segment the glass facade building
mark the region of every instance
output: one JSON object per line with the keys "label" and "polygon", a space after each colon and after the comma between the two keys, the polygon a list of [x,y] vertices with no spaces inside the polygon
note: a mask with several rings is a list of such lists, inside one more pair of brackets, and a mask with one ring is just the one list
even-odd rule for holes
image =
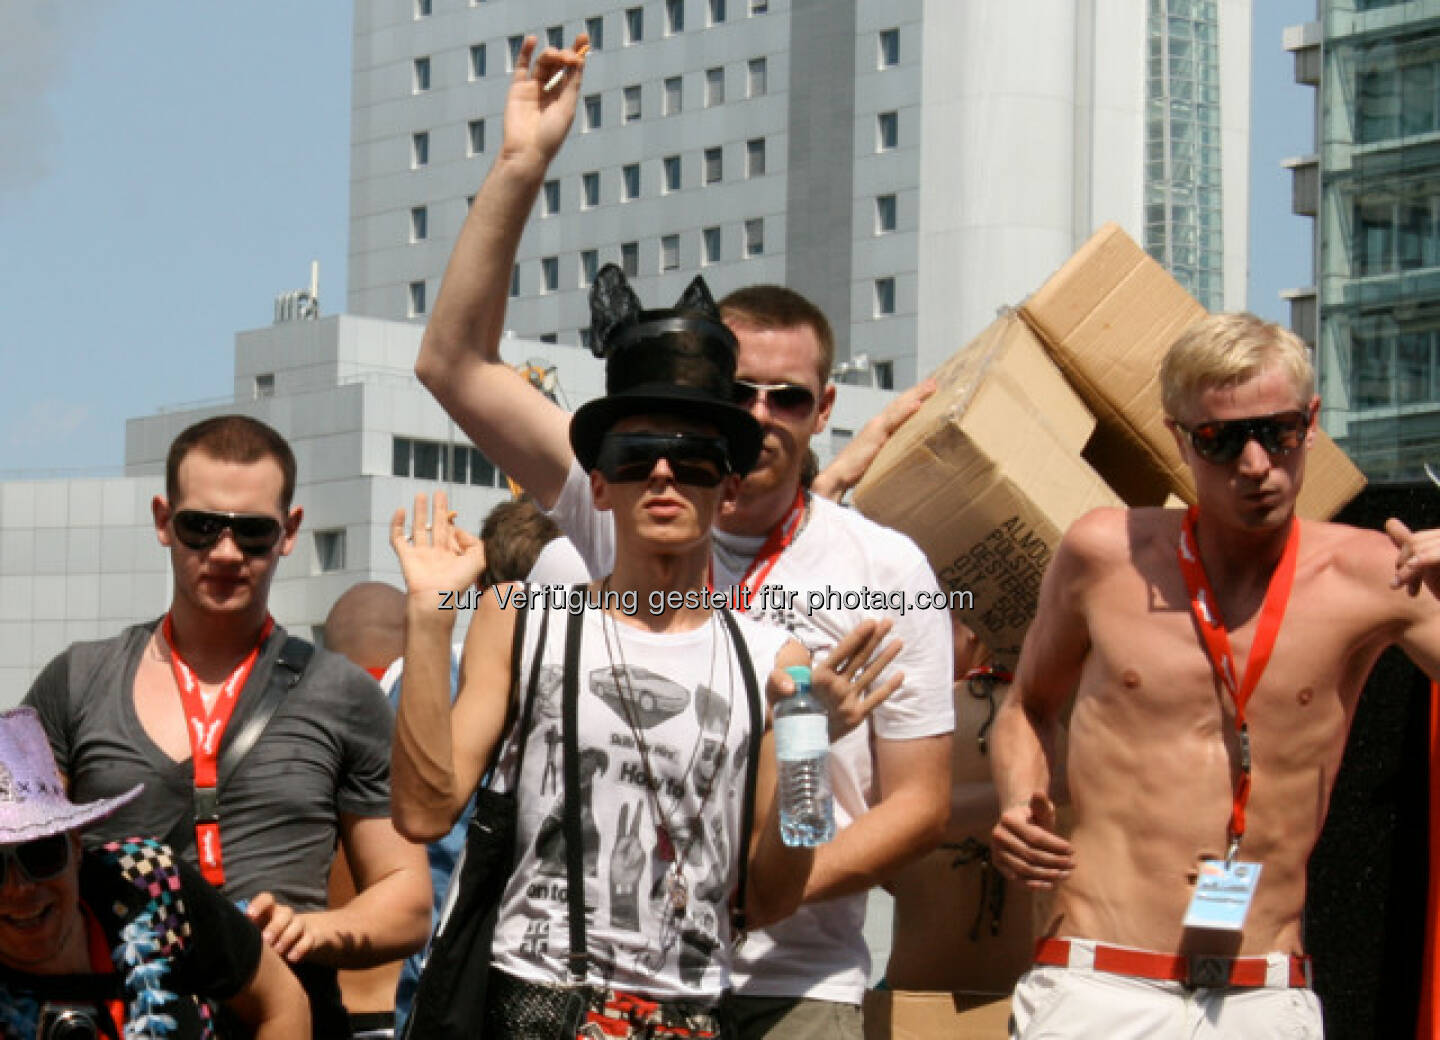
{"label": "glass facade building", "polygon": [[1147,19],[1145,217],[1145,249],[1209,310],[1224,310],[1224,251],[1221,170],[1221,106],[1219,20],[1216,0],[1149,0]]}
{"label": "glass facade building", "polygon": [[1401,481],[1422,477],[1424,462],[1440,463],[1440,205],[1440,0],[1324,0],[1320,3],[1316,287],[1319,318],[1316,347],[1325,426],[1373,481]]}

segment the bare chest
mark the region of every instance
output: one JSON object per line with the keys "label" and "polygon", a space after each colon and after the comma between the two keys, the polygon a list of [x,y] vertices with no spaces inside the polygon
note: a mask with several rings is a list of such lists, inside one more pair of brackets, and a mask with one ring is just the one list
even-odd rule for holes
{"label": "bare chest", "polygon": [[[178,762],[191,758],[190,722],[178,692],[170,665],[147,648],[137,668],[133,691],[134,705],[137,717],[146,734],[159,750],[172,760]],[[214,702],[218,686],[202,684],[202,696],[207,712]]]}

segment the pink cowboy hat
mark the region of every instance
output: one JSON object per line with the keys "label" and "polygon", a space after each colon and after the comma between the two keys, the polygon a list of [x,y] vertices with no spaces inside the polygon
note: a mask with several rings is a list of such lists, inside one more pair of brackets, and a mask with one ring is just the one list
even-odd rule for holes
{"label": "pink cowboy hat", "polygon": [[84,827],[109,815],[142,793],[143,783],[121,795],[76,806],[68,799],[45,732],[34,709],[24,707],[0,713],[0,845],[17,844]]}

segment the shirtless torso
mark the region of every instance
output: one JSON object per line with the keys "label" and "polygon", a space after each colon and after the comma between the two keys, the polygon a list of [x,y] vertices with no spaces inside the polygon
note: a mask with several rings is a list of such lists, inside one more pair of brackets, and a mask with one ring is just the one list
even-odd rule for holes
{"label": "shirtless torso", "polygon": [[[1390,586],[1397,550],[1385,534],[1302,520],[1294,587],[1269,664],[1247,706],[1253,753],[1253,785],[1241,858],[1264,864],[1263,875],[1240,937],[1181,928],[1201,858],[1224,855],[1239,759],[1232,701],[1220,688],[1197,636],[1176,554],[1183,512],[1149,509],[1094,512],[1073,527],[1057,560],[1052,598],[1061,604],[1030,636],[1038,643],[1028,663],[1072,661],[1074,673],[1020,674],[1043,697],[1075,690],[1067,779],[1074,811],[1073,870],[1058,886],[1049,932],[1153,950],[1257,955],[1273,951],[1300,953],[1307,859],[1320,830],[1360,689],[1381,650],[1396,642],[1433,675],[1439,610],[1427,591],[1413,597]],[[1246,668],[1271,567],[1261,566],[1250,581],[1213,581],[1239,669]]]}

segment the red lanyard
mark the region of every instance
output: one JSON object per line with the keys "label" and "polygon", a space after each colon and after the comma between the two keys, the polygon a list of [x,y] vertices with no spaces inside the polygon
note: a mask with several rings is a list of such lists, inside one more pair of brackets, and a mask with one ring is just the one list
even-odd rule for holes
{"label": "red lanyard", "polygon": [[207,712],[204,706],[199,679],[181,656],[174,642],[172,615],[167,614],[162,625],[162,633],[169,647],[172,670],[187,718],[187,732],[192,752],[195,791],[196,847],[201,870],[206,880],[218,888],[225,884],[217,808],[218,750],[238,698],[255,665],[260,648],[274,627],[273,618],[268,616],[255,646],[221,686],[213,707]]}
{"label": "red lanyard", "polygon": [[799,531],[805,514],[806,502],[805,488],[801,487],[786,515],[770,532],[738,584],[737,589],[740,593],[739,602],[749,603],[749,594],[761,587],[783,552],[793,541]]}
{"label": "red lanyard", "polygon": [[1291,593],[1298,554],[1299,522],[1293,518],[1282,555],[1270,579],[1243,678],[1239,682],[1226,626],[1219,616],[1216,598],[1199,555],[1195,528],[1199,509],[1192,505],[1185,518],[1177,551],[1180,568],[1189,592],[1192,613],[1201,632],[1204,647],[1216,676],[1232,697],[1235,708],[1234,722],[1240,746],[1240,775],[1233,799],[1229,829],[1229,858],[1234,858],[1245,830],[1245,811],[1251,789],[1251,752],[1245,708],[1268,664]]}
{"label": "red lanyard", "polygon": [[[80,907],[85,923],[87,935],[87,949],[92,973],[99,975],[107,975],[116,971],[112,958],[108,940],[99,922],[86,904],[82,900]],[[105,1002],[107,1011],[115,1024],[118,1035],[125,1035],[125,1006],[123,1000],[113,999]]]}

